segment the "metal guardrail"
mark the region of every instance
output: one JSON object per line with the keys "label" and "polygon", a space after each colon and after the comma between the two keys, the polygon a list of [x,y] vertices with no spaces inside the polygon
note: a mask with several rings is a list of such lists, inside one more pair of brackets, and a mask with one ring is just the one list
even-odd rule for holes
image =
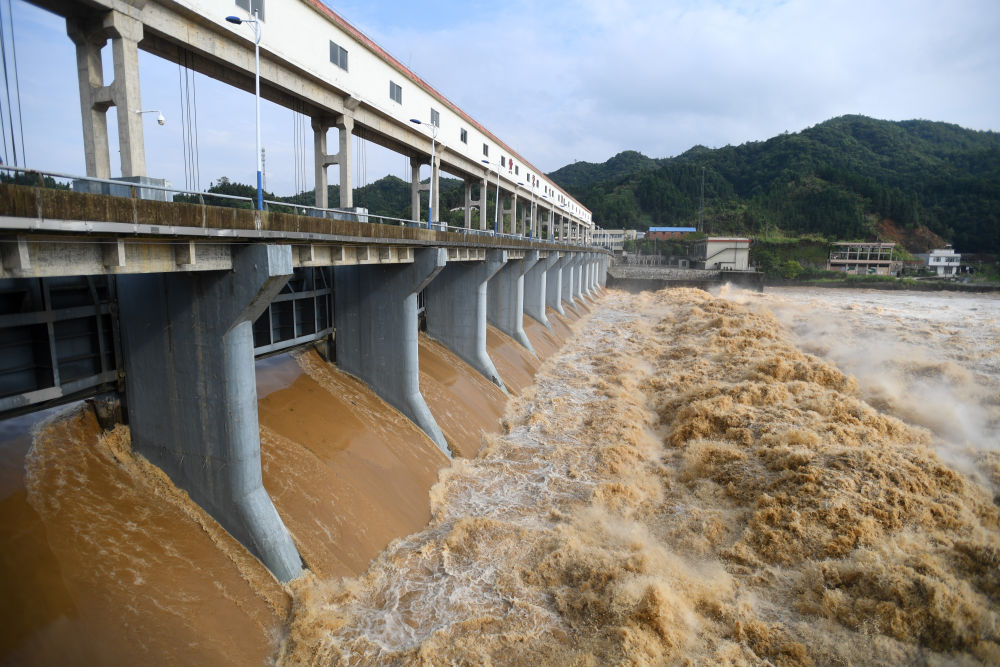
{"label": "metal guardrail", "polygon": [[[91,183],[107,186],[105,194],[136,199],[146,190],[164,193],[163,201],[173,201],[172,197],[167,200],[167,194],[196,198],[199,205],[212,206],[211,199],[246,203],[251,210],[256,200],[252,197],[189,190],[142,181],[140,182],[121,179],[106,179],[5,165],[0,164],[0,171],[19,174],[11,179],[16,184],[32,185],[32,179],[38,187],[50,187],[45,178],[68,181],[62,185],[69,189],[79,191],[79,183]],[[283,212],[327,219],[383,224],[513,240],[527,241],[554,246],[575,246],[588,245],[603,249],[599,244],[588,244],[580,240],[558,240],[449,225],[445,223],[410,220],[376,214],[333,208],[325,208],[272,200],[264,200],[265,211]],[[121,191],[126,191],[129,195],[117,195]]]}

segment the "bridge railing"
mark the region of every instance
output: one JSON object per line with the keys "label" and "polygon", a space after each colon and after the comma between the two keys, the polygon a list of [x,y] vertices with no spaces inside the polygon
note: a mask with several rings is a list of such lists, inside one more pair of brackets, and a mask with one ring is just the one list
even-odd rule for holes
{"label": "bridge railing", "polygon": [[[0,182],[37,187],[58,188],[94,194],[101,194],[134,199],[152,199],[162,201],[175,201],[176,195],[182,197],[181,201],[208,206],[237,206],[241,208],[254,209],[255,197],[196,191],[158,183],[156,179],[141,178],[131,179],[108,179],[12,166],[0,164]],[[483,237],[523,240],[554,246],[568,245],[568,242],[515,234],[450,225],[443,222],[429,223],[425,221],[410,220],[358,210],[326,208],[275,200],[263,200],[264,210],[302,215],[327,219],[391,225],[450,232]],[[578,240],[574,245],[588,245]]]}

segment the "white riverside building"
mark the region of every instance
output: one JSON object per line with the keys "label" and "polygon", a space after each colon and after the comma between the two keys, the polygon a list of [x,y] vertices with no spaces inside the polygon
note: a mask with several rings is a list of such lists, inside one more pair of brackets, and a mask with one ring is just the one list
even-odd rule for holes
{"label": "white riverside building", "polygon": [[744,271],[749,270],[749,255],[750,239],[741,237],[713,237],[694,242],[692,253],[693,268]]}
{"label": "white riverside building", "polygon": [[[240,36],[248,36],[249,29],[224,22],[227,12],[247,17],[247,10],[260,8],[262,25],[261,50],[263,59],[265,51],[315,77],[345,96],[345,106],[355,108],[355,122],[362,122],[360,110],[370,110],[380,117],[372,129],[384,129],[383,124],[393,122],[426,135],[429,149],[430,130],[427,126],[417,127],[409,119],[417,119],[437,127],[436,148],[438,158],[446,164],[456,158],[478,166],[477,173],[486,175],[490,185],[495,186],[498,169],[505,191],[517,191],[519,200],[542,202],[585,227],[592,227],[591,213],[518,153],[319,0],[236,0],[228,2],[215,0],[181,0],[176,3],[187,7]],[[489,170],[481,160],[489,160]]]}
{"label": "white riverside building", "polygon": [[927,266],[930,270],[935,272],[939,276],[953,276],[958,273],[961,262],[961,254],[955,252],[951,245],[949,245],[942,249],[933,249],[926,255]]}
{"label": "white riverside building", "polygon": [[640,237],[638,230],[608,229],[594,228],[591,240],[594,245],[606,248],[616,253],[620,253],[624,250],[623,246],[625,240],[635,240]]}

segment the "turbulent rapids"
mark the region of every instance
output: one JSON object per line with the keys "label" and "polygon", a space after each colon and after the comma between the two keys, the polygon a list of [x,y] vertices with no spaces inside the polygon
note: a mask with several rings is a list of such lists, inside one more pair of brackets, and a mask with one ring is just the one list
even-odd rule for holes
{"label": "turbulent rapids", "polygon": [[[573,342],[546,360],[533,381],[510,400],[497,433],[489,435],[475,458],[459,458],[439,471],[430,492],[430,521],[423,529],[394,541],[361,573],[362,550],[350,546],[386,520],[364,506],[351,507],[351,524],[304,535],[320,518],[289,523],[301,551],[320,562],[326,551],[358,552],[315,568],[283,590],[225,535],[128,450],[125,428],[92,443],[85,413],[46,426],[28,455],[27,502],[41,515],[50,544],[71,543],[103,512],[133,537],[103,546],[106,560],[94,573],[74,572],[63,562],[64,577],[80,577],[108,591],[103,596],[149,614],[178,614],[179,639],[204,651],[173,656],[222,658],[246,665],[253,656],[283,664],[660,664],[1000,663],[1000,326],[996,298],[983,297],[945,305],[952,312],[969,309],[960,323],[914,315],[927,305],[916,295],[910,308],[844,291],[826,297],[800,292],[758,296],[681,290],[633,295],[607,291],[576,325]],[[328,502],[315,496],[327,481],[295,496],[293,479],[277,469],[280,457],[266,453],[270,475],[264,477],[281,513],[298,512],[300,506]],[[91,487],[113,497],[89,501],[99,510],[68,526],[59,502],[69,502],[65,489]],[[148,581],[139,560],[171,559],[160,555],[159,540],[184,554],[169,577]],[[165,504],[179,508],[165,525],[178,535],[144,533],[141,515]],[[201,587],[215,618],[203,624],[205,600],[182,598],[186,580],[211,582]],[[307,372],[297,381],[330,385],[313,357],[299,360]],[[126,616],[128,641],[142,641],[143,615]],[[145,637],[153,652],[125,649],[112,655],[157,659],[156,637]],[[124,490],[154,484],[161,500],[143,499]],[[279,394],[262,398],[262,420],[282,403]],[[265,445],[274,440],[279,421],[264,425]],[[130,603],[128,592],[161,598]],[[118,626],[97,632],[107,642]],[[117,553],[126,543],[133,552],[129,559]],[[336,531],[337,547],[322,543]],[[419,509],[409,523],[427,519]]]}

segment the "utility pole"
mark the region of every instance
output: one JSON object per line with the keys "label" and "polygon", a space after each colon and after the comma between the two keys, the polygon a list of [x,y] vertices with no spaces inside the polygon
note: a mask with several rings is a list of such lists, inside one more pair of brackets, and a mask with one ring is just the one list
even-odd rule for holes
{"label": "utility pole", "polygon": [[704,200],[704,186],[705,168],[703,165],[702,172],[700,198],[699,218],[698,221],[698,232],[703,232],[703,222]]}

